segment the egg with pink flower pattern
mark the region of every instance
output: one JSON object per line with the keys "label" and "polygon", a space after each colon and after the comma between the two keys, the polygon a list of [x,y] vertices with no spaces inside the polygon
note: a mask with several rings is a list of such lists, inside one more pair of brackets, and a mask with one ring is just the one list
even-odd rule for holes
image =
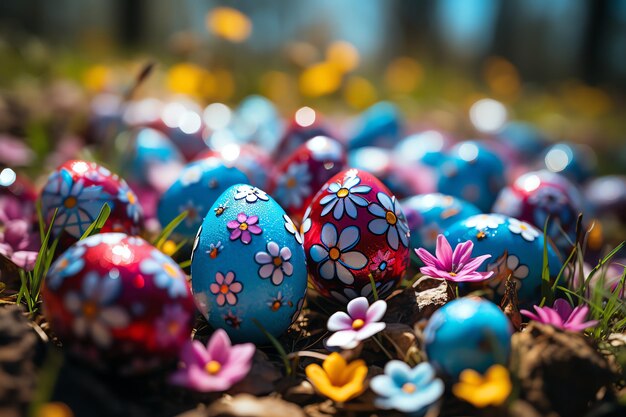
{"label": "egg with pink flower pattern", "polygon": [[374,280],[378,297],[386,297],[399,284],[409,263],[409,226],[398,201],[380,181],[369,173],[355,169],[350,169],[341,172],[329,180],[315,196],[305,216],[302,227],[308,269],[312,282],[321,294],[344,303],[359,296],[374,297],[370,277]]}
{"label": "egg with pink flower pattern", "polygon": [[96,368],[122,374],[134,374],[151,370],[165,364],[175,362],[180,348],[189,339],[192,329],[194,310],[193,299],[184,273],[174,261],[141,238],[119,233],[102,233],[79,241],[62,254],[51,267],[46,279],[42,294],[44,314],[52,329],[71,353]]}
{"label": "egg with pink flower pattern", "polygon": [[268,343],[265,331],[277,338],[286,331],[299,314],[303,303],[307,285],[307,275],[301,235],[292,220],[272,197],[259,188],[246,184],[237,184],[228,188],[217,198],[205,217],[193,245],[191,269],[193,294],[198,308],[213,328],[223,328],[234,342]]}

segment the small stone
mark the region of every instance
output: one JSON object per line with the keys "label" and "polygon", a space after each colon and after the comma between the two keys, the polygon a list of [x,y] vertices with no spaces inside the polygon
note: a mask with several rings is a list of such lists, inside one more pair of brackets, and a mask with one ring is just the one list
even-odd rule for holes
{"label": "small stone", "polygon": [[448,291],[448,287],[445,281],[435,279],[428,277],[422,277],[415,282],[412,287],[408,287],[403,291],[388,299],[388,310],[384,320],[391,322],[403,323],[412,327],[420,321],[429,319],[435,311],[453,299]]}
{"label": "small stone", "polygon": [[305,417],[303,410],[296,405],[274,397],[257,397],[247,394],[240,394],[233,397],[225,396],[213,403],[207,410],[206,416],[211,417]]}

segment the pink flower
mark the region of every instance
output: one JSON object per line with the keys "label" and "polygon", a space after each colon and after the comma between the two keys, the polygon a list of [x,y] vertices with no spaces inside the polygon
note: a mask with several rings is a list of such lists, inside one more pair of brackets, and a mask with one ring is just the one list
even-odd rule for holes
{"label": "pink flower", "polygon": [[426,266],[420,269],[421,273],[430,277],[443,279],[447,281],[460,282],[474,282],[486,280],[492,276],[493,272],[478,272],[477,270],[485,260],[491,257],[491,255],[483,255],[475,258],[471,258],[471,254],[473,249],[473,241],[468,241],[458,244],[453,251],[449,243],[444,236],[440,234],[437,238],[436,249],[436,258],[426,250],[421,248],[414,250],[418,256]]}
{"label": "pink flower", "polygon": [[241,283],[235,281],[235,276],[234,272],[230,271],[225,276],[220,272],[216,272],[215,283],[210,284],[210,291],[217,296],[216,300],[219,306],[223,306],[227,302],[231,305],[235,305],[237,302],[237,298],[236,294],[242,291],[243,287]]}
{"label": "pink flower", "polygon": [[393,258],[390,251],[386,251],[378,250],[376,254],[374,255],[370,264],[370,272],[375,273],[380,277],[385,277],[389,269],[395,262],[395,258]]}
{"label": "pink flower", "polygon": [[238,214],[236,220],[232,220],[227,223],[227,227],[232,230],[230,237],[230,240],[236,240],[240,238],[242,243],[247,244],[251,243],[251,233],[257,235],[261,233],[262,229],[257,225],[258,221],[258,216],[252,216],[248,217],[244,212]]}
{"label": "pink flower", "polygon": [[539,323],[551,325],[559,329],[575,332],[579,332],[594,326],[599,322],[596,320],[585,321],[589,308],[586,306],[578,306],[574,308],[564,299],[556,299],[552,307],[545,307],[533,306],[537,314],[531,312],[527,310],[520,310],[522,314]]}
{"label": "pink flower", "polygon": [[232,346],[227,333],[222,329],[218,329],[212,336],[206,348],[198,341],[190,341],[182,349],[180,357],[183,367],[173,374],[170,379],[171,383],[182,386],[202,392],[225,391],[245,377],[250,370],[252,363],[251,359],[255,351],[255,346],[251,342]]}
{"label": "pink flower", "polygon": [[333,314],[329,319],[327,323],[328,330],[335,332],[325,343],[329,346],[336,346],[346,349],[351,349],[357,346],[359,342],[364,340],[383,330],[386,326],[385,322],[380,322],[386,311],[387,305],[384,300],[379,300],[375,302],[370,306],[366,297],[359,297],[350,301],[347,306],[347,313],[340,311]]}
{"label": "pink flower", "polygon": [[3,225],[4,230],[0,232],[0,254],[4,256],[20,267],[28,271],[33,269],[38,255],[37,246],[30,232],[30,227],[28,222],[24,220],[13,220]]}

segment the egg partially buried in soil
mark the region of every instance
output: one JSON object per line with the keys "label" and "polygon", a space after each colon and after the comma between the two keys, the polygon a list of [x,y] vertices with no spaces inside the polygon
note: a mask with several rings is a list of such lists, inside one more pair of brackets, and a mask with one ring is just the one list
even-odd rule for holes
{"label": "egg partially buried in soil", "polygon": [[456,378],[464,369],[472,369],[483,374],[489,367],[495,364],[506,364],[510,350],[512,328],[506,315],[493,303],[479,298],[471,298],[467,297],[453,300],[435,312],[430,319],[424,331],[424,347],[429,360],[438,370],[446,375]]}
{"label": "egg partially buried in soil", "polygon": [[177,359],[179,350],[189,338],[192,330],[194,310],[193,299],[184,273],[173,260],[139,237],[133,237],[120,233],[102,233],[79,241],[62,254],[52,266],[46,278],[42,296],[44,314],[52,329],[69,351],[97,369],[125,374],[133,374],[151,370],[161,365],[174,363]]}
{"label": "egg partially buried in soil", "polygon": [[[434,253],[436,245],[437,236],[444,233],[447,228],[458,221],[481,213],[479,209],[472,204],[460,199],[447,195],[436,193],[418,195],[400,202],[408,220],[411,234],[411,246],[413,249],[422,248]],[[411,222],[414,217],[417,221]]]}
{"label": "egg partially buried in soil", "polygon": [[62,165],[50,175],[41,193],[41,201],[42,213],[48,226],[52,220],[54,212],[58,209],[52,230],[55,236],[61,236],[61,247],[68,247],[82,236],[87,229],[97,218],[104,204],[108,204],[112,210],[101,232],[122,232],[130,234],[138,234],[142,226],[143,218],[142,209],[138,202],[137,197],[124,180],[106,168],[95,163],[79,160],[71,160]]}
{"label": "egg partially buried in soil", "polygon": [[267,343],[267,339],[259,325],[276,338],[285,332],[297,317],[303,304],[307,285],[307,277],[304,251],[301,244],[302,239],[294,224],[284,211],[273,199],[260,189],[244,184],[238,184],[229,188],[219,196],[207,214],[195,240],[191,263],[192,287],[197,307],[214,328],[223,328],[234,342]]}
{"label": "egg partially buried in soil", "polygon": [[305,251],[307,255],[307,265],[312,282],[322,295],[344,302],[360,296],[372,297],[371,275],[375,283],[379,297],[386,297],[400,282],[409,262],[409,227],[398,201],[379,180],[365,171],[351,169],[342,172],[330,179],[315,196],[302,224]]}
{"label": "egg partially buried in soil", "polygon": [[219,158],[211,157],[190,163],[184,168],[179,177],[161,197],[158,205],[157,214],[162,227],[165,227],[181,213],[187,210],[187,217],[176,227],[175,232],[181,236],[191,239],[195,236],[208,210],[219,196],[229,187],[235,184],[248,181],[246,175],[238,169],[233,167],[227,167]]}
{"label": "egg partially buried in soil", "polygon": [[[514,218],[496,214],[479,214],[460,221],[451,226],[444,234],[453,248],[459,243],[471,240],[474,244],[473,257],[488,254],[492,256],[484,262],[478,271],[494,271],[493,277],[483,282],[469,285],[473,289],[486,284],[494,290],[495,301],[499,301],[504,293],[507,278],[511,276],[517,287],[520,306],[527,309],[540,302],[543,264],[544,236],[537,228],[525,222]],[[550,276],[555,278],[558,274],[562,265],[550,241],[546,246]]]}

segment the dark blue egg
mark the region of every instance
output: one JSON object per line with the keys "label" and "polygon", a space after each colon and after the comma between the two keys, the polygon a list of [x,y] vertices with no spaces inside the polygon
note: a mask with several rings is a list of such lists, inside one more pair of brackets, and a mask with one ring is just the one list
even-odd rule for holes
{"label": "dark blue egg", "polygon": [[506,364],[510,351],[510,341],[512,333],[512,328],[507,317],[494,303],[478,298],[459,298],[448,303],[434,313],[430,319],[424,331],[424,346],[429,361],[441,372],[452,377],[457,377],[464,369],[472,369],[483,374],[491,366],[497,364]]}
{"label": "dark blue egg", "polygon": [[193,238],[196,234],[206,213],[223,191],[232,185],[248,181],[247,176],[237,168],[225,166],[218,158],[208,158],[190,163],[184,168],[179,177],[165,193],[161,196],[157,211],[157,217],[163,228],[184,211],[188,212],[187,217],[174,231],[182,237]]}
{"label": "dark blue egg", "polygon": [[363,112],[358,123],[356,131],[348,142],[348,149],[353,149],[368,146],[376,146],[388,148],[394,147],[401,138],[402,132],[402,123],[400,113],[396,106],[388,102],[380,102],[375,104]]}
{"label": "dark blue egg", "polygon": [[449,140],[440,132],[432,130],[425,131],[413,134],[405,138],[396,145],[394,149],[394,156],[400,162],[410,164],[417,163],[435,167],[439,166],[446,158],[444,150]]}
{"label": "dark blue egg", "polygon": [[143,128],[136,131],[134,135],[133,151],[128,155],[124,156],[128,158],[125,162],[125,166],[129,171],[128,179],[143,185],[150,184],[149,171],[157,169],[161,166],[173,164],[184,165],[184,159],[176,147],[166,135],[157,130],[149,128]]}
{"label": "dark blue egg", "polygon": [[297,317],[302,307],[307,286],[307,273],[302,238],[292,221],[274,199],[258,188],[242,183],[229,188],[217,198],[204,220],[194,243],[191,268],[192,287],[197,307],[214,328],[223,328],[234,342],[267,343],[267,339],[255,320],[268,332],[275,337],[280,337]]}
{"label": "dark blue egg", "polygon": [[543,156],[539,166],[553,172],[563,174],[571,180],[577,183],[582,183],[591,178],[595,171],[597,164],[597,157],[594,150],[590,147],[586,145],[578,145],[567,143],[558,143],[547,149]]}
{"label": "dark blue egg", "polygon": [[[493,276],[484,283],[495,291],[496,300],[500,299],[504,292],[507,278],[511,276],[517,287],[520,306],[528,308],[540,302],[543,264],[544,237],[541,231],[528,223],[507,216],[496,214],[479,214],[460,221],[449,227],[445,234],[452,247],[459,243],[471,240],[474,244],[473,257],[490,254],[491,258],[484,262],[479,271],[494,271]],[[562,264],[552,245],[547,243],[547,258],[551,277],[557,277]]]}
{"label": "dark blue egg", "polygon": [[411,247],[415,249],[420,247],[434,253],[435,249],[437,236],[444,233],[452,224],[469,217],[481,213],[477,207],[463,200],[447,195],[436,193],[415,196],[400,202],[408,220],[413,212],[418,213],[422,223],[409,224],[411,235]]}
{"label": "dark blue egg", "polygon": [[473,141],[467,141],[458,144],[450,150],[448,159],[439,167],[438,192],[460,198],[477,206],[481,211],[486,212],[490,210],[499,192],[505,184],[504,172],[504,166],[500,158],[494,153],[483,146]]}
{"label": "dark blue egg", "polygon": [[497,134],[498,138],[514,151],[517,157],[523,161],[531,161],[539,154],[543,151],[546,146],[546,139],[542,133],[532,124],[521,122],[510,122]]}

